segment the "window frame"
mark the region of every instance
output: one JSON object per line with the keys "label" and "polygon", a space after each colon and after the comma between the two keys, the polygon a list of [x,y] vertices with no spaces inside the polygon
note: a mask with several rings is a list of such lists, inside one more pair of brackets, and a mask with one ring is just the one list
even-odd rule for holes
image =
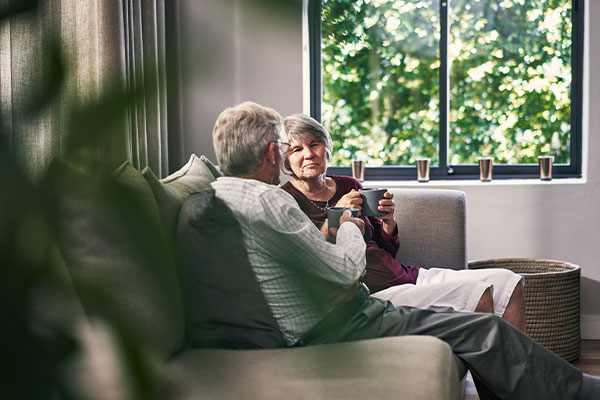
{"label": "window frame", "polygon": [[[571,101],[570,164],[553,165],[553,178],[582,178],[582,114],[583,98],[584,0],[571,0],[572,30],[571,65],[572,70]],[[479,169],[477,164],[448,165],[448,152],[449,76],[447,54],[447,45],[449,29],[448,10],[448,0],[440,0],[440,88],[445,86],[446,90],[440,90],[440,119],[439,152],[440,164],[430,168],[430,180],[456,180],[479,179]],[[322,68],[321,51],[322,31],[321,26],[322,0],[308,0],[307,14],[308,20],[308,45],[310,72],[310,115],[321,123],[322,85]],[[365,167],[365,180],[407,180],[416,179],[416,166],[382,166],[382,167]],[[493,172],[494,179],[539,179],[539,166],[535,164],[495,164]],[[351,168],[332,166],[328,168],[328,174],[351,175]]]}

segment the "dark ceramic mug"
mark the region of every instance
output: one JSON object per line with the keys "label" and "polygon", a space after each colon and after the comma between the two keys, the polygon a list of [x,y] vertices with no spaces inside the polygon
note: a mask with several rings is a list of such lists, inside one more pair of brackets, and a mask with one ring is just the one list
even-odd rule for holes
{"label": "dark ceramic mug", "polygon": [[340,218],[345,210],[350,210],[352,217],[358,217],[358,209],[354,208],[344,207],[329,207],[328,210],[328,217],[327,215],[328,223],[328,228],[339,228],[339,222]]}
{"label": "dark ceramic mug", "polygon": [[378,208],[380,200],[384,198],[384,195],[388,190],[384,188],[361,188],[359,192],[363,201],[362,206],[362,216],[382,216],[386,214],[384,211],[379,211]]}

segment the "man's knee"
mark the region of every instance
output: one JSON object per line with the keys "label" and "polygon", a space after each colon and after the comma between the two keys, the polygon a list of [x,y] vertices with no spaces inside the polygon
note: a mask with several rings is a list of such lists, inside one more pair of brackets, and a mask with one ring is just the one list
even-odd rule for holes
{"label": "man's knee", "polygon": [[503,336],[502,332],[506,330],[511,328],[510,324],[509,324],[499,316],[493,313],[473,313],[473,318],[470,322],[475,325],[471,328],[480,333],[484,333],[489,337],[494,337]]}

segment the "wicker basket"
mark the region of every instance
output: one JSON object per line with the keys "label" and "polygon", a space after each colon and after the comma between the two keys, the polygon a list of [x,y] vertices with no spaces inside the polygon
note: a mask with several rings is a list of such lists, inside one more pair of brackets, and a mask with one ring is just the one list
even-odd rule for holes
{"label": "wicker basket", "polygon": [[527,329],[527,334],[535,340],[567,361],[572,361],[578,359],[580,354],[580,267],[566,262],[538,259],[530,259],[517,258],[509,259],[480,260],[469,262],[469,269],[494,268],[502,268],[510,270],[525,277],[525,298]]}

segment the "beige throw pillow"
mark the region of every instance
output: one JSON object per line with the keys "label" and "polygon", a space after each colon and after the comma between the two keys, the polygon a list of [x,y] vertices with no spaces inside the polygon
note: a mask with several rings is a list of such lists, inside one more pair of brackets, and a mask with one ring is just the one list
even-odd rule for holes
{"label": "beige throw pillow", "polygon": [[152,189],[167,235],[170,239],[174,241],[180,210],[185,199],[192,193],[208,187],[215,179],[212,173],[205,163],[197,155],[192,154],[189,160],[182,168],[170,175],[162,179],[158,179],[148,166],[141,172]]}

